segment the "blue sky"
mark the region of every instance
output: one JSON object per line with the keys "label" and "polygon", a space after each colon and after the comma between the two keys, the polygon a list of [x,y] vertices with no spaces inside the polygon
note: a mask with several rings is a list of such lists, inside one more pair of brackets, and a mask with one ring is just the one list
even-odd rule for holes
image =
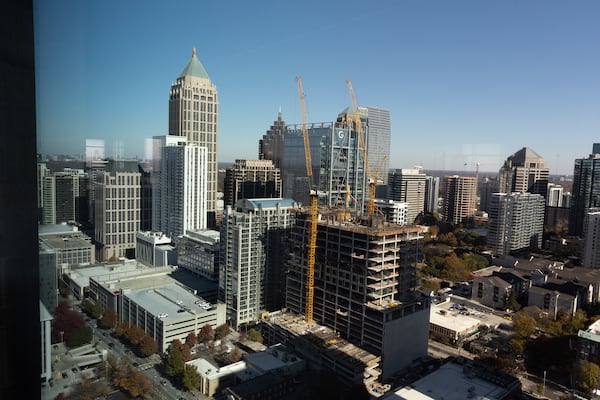
{"label": "blue sky", "polygon": [[113,155],[114,142],[121,141],[125,157],[144,156],[144,138],[168,133],[168,93],[171,85],[189,60],[193,46],[218,90],[220,103],[218,161],[257,158],[258,142],[282,108],[284,120],[290,124],[302,122],[295,75],[302,75],[309,122],[332,121],[351,101],[346,80],[351,79],[359,105],[387,108],[391,111],[392,139],[390,166],[395,168],[460,169],[473,172],[478,162],[482,171],[497,171],[505,158],[526,145],[545,158],[551,173],[572,174],[574,159],[588,156],[594,142],[600,142],[600,1],[509,0],[495,1],[438,0],[314,1],[291,2],[279,1],[121,1],[35,0],[35,22],[38,152],[49,154],[84,154],[85,138],[105,140],[107,156]]}

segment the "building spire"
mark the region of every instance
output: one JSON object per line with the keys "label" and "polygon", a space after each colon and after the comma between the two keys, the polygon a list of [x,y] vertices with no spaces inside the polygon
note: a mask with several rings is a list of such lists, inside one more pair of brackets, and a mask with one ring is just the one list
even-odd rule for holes
{"label": "building spire", "polygon": [[192,54],[192,56],[193,58],[197,56],[197,54],[196,47],[193,47]]}

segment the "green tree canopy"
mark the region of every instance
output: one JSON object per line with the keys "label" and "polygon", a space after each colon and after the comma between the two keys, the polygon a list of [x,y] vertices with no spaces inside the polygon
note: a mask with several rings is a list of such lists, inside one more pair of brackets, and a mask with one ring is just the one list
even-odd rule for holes
{"label": "green tree canopy", "polygon": [[263,343],[263,339],[262,335],[259,331],[254,328],[251,328],[248,332],[248,339],[254,341],[254,342]]}
{"label": "green tree canopy", "polygon": [[199,389],[201,383],[201,379],[200,375],[197,370],[196,366],[190,365],[185,365],[183,373],[182,382],[184,386],[189,391],[195,390]]}
{"label": "green tree canopy", "polygon": [[512,326],[513,330],[518,337],[522,338],[527,339],[536,332],[536,320],[524,312],[521,311],[516,313],[513,317],[513,322]]}
{"label": "green tree canopy", "polygon": [[[168,349],[168,354],[166,360],[166,364],[165,368],[166,374],[170,377],[176,377],[180,376],[183,372],[184,366],[184,362],[182,356],[181,349],[181,343],[177,340],[173,340],[170,345]],[[180,343],[174,343],[178,341]]]}
{"label": "green tree canopy", "polygon": [[598,387],[600,371],[600,367],[595,363],[584,360],[578,360],[575,364],[575,383],[578,388],[585,393],[590,394]]}

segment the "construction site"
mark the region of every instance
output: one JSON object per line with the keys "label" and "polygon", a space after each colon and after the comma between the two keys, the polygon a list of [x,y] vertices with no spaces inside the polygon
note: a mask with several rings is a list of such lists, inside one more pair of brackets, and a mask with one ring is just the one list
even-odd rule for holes
{"label": "construction site", "polygon": [[417,291],[418,283],[416,264],[422,261],[420,246],[426,227],[414,225],[401,225],[387,222],[383,214],[375,206],[375,195],[379,171],[371,172],[368,163],[367,147],[363,131],[363,125],[352,86],[348,83],[353,103],[353,111],[345,113],[336,123],[351,140],[346,142],[353,148],[347,150],[338,142],[326,159],[336,158],[340,161],[353,160],[347,167],[344,178],[343,167],[337,172],[336,185],[328,187],[312,182],[312,168],[302,81],[298,76],[298,89],[301,101],[307,178],[310,182],[308,205],[298,208],[289,240],[289,255],[286,264],[287,268],[285,310],[263,315],[261,326],[266,344],[284,343],[299,352],[307,361],[307,367],[317,370],[331,369],[346,383],[363,383],[371,393],[384,391],[382,385],[406,368],[416,359],[427,355],[429,320],[429,298]]}

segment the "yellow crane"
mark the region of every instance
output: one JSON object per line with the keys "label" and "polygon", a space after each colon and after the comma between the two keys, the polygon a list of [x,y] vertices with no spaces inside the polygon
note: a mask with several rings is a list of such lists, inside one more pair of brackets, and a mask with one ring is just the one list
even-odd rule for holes
{"label": "yellow crane", "polygon": [[360,118],[358,105],[351,81],[347,80],[346,82],[349,88],[352,101],[353,110],[353,114],[352,116],[359,140],[359,142],[362,152],[364,163],[364,169],[368,184],[368,200],[367,213],[368,219],[372,217],[374,210],[375,193],[377,181],[377,178],[371,175],[368,162],[367,150],[362,130],[362,123]]}
{"label": "yellow crane", "polygon": [[317,193],[312,186],[312,168],[309,137],[308,132],[304,91],[302,83],[302,79],[299,74],[296,78],[298,86],[302,116],[302,132],[303,136],[306,165],[306,171],[310,184],[310,213],[308,233],[306,287],[305,316],[309,324],[313,321],[314,287],[314,271],[316,247],[318,207],[318,200]]}

